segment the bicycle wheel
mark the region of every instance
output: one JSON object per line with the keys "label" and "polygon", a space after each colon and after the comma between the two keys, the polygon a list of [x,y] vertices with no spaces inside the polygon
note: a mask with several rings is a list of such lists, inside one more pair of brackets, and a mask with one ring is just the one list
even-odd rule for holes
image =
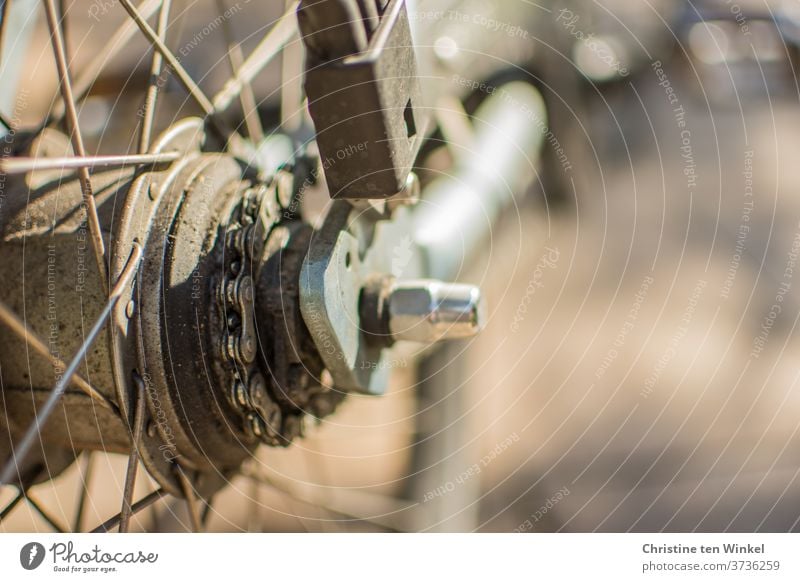
{"label": "bicycle wheel", "polygon": [[[311,226],[322,213],[311,195],[326,165],[319,158],[303,92],[303,61],[295,1],[271,17],[253,3],[144,1],[94,2],[84,13],[65,1],[43,0],[43,26],[33,26],[39,3],[16,0],[3,3],[2,58],[4,87],[17,87],[15,100],[8,100],[3,158],[0,271],[11,284],[0,290],[2,412],[0,425],[0,483],[7,485],[0,522],[7,523],[24,500],[53,530],[84,529],[91,519],[103,516],[95,531],[142,529],[202,529],[216,515],[222,528],[266,527],[252,509],[261,494],[246,484],[269,487],[295,506],[268,510],[273,529],[285,527],[286,518],[305,512],[318,530],[341,526],[415,530],[414,503],[387,494],[405,481],[401,464],[367,488],[354,481],[352,489],[316,488],[293,468],[282,470],[278,449],[297,442],[307,422],[318,422],[335,411],[346,395],[334,379],[320,334],[301,307],[301,271],[314,238],[324,238]],[[401,428],[385,438],[392,455],[406,456],[414,437],[413,397],[406,391],[395,395],[400,404],[383,422]],[[49,103],[27,85],[19,50],[28,34],[34,36],[28,62],[52,58],[54,98]],[[212,501],[233,494],[251,501],[237,506],[235,519],[214,510]],[[364,248],[342,256],[345,271],[366,263],[374,241],[370,234]],[[67,516],[64,493],[54,493],[54,481],[71,479],[79,490]],[[384,218],[395,211],[355,204],[345,214]],[[417,124],[405,111],[408,140],[415,139]],[[149,520],[135,517],[149,506],[163,508]],[[270,453],[270,468],[258,459],[259,446]],[[120,492],[121,501],[97,493],[97,488]],[[371,359],[369,373],[388,371]],[[398,362],[412,362],[419,350],[412,350]],[[404,248],[389,248],[393,260]],[[359,154],[341,147],[344,157]],[[348,463],[346,451],[336,461]]]}

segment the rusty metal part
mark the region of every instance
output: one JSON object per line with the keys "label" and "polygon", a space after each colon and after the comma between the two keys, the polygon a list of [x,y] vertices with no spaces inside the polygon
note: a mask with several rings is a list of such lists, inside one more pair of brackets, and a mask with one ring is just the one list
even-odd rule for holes
{"label": "rusty metal part", "polygon": [[[111,312],[111,322],[86,357],[86,373],[101,398],[115,405],[105,408],[79,388],[69,387],[39,439],[47,455],[33,457],[23,477],[25,485],[58,474],[84,449],[129,452],[132,432],[139,436],[138,456],[166,493],[184,496],[186,476],[197,496],[206,499],[223,486],[260,443],[285,447],[301,434],[305,416],[320,417],[333,411],[343,396],[319,381],[324,368],[300,316],[298,277],[312,231],[301,217],[294,184],[305,182],[308,163],[276,170],[262,180],[265,168],[252,169],[231,155],[203,153],[204,122],[189,118],[174,125],[154,142],[149,153],[175,152],[176,162],[156,167],[114,169],[92,175],[100,221],[112,258],[109,271],[115,281],[124,268],[123,251],[140,244],[143,256],[137,274],[119,289],[120,300]],[[3,394],[0,457],[7,460],[18,436],[35,421],[37,408],[48,398],[56,371],[51,363],[79,349],[84,339],[72,331],[97,318],[104,296],[99,275],[90,255],[79,180],[41,171],[36,178],[8,176],[6,185],[11,193],[32,188],[30,196],[9,196],[0,227],[2,250],[0,274],[27,282],[25,286],[0,288],[0,299],[16,313],[26,314],[25,324],[46,342],[49,353],[18,357],[24,346],[14,330],[0,324],[0,338],[6,347],[0,354]],[[28,149],[61,151],[64,139],[51,131],[37,139],[52,139],[55,145]],[[135,393],[143,393],[145,406],[134,416]]]}
{"label": "rusty metal part", "polygon": [[311,227],[295,218],[284,219],[292,202],[295,179],[290,167],[276,173],[270,184],[245,190],[241,204],[225,225],[226,239],[222,270],[226,275],[216,284],[217,310],[216,320],[223,323],[219,352],[224,364],[220,368],[223,383],[228,383],[228,401],[242,417],[247,434],[271,446],[288,446],[302,431],[306,413],[318,418],[333,411],[338,401],[320,382],[323,367],[300,315],[298,282],[300,269],[312,232]]}
{"label": "rusty metal part", "polygon": [[[106,301],[89,245],[89,234],[82,209],[82,191],[77,179],[65,179],[59,184],[58,177],[41,174],[30,181],[20,176],[6,176],[3,214],[0,223],[0,275],[6,281],[24,281],[24,285],[0,285],[0,299],[16,314],[22,314],[25,325],[46,342],[48,350],[56,359],[25,349],[25,343],[7,325],[0,326],[0,342],[4,347],[0,356],[3,396],[0,418],[0,460],[5,461],[23,433],[36,419],[37,412],[44,404],[63,370],[55,361],[66,360],[82,348],[86,323],[96,322]],[[124,423],[113,409],[103,407],[81,390],[68,388],[53,416],[40,432],[39,439],[44,446],[34,448],[37,454],[22,479],[49,479],[56,475],[83,449],[102,442],[107,451],[124,452],[128,445]],[[118,403],[108,364],[110,357],[107,343],[102,336],[109,334],[106,329],[88,353],[81,369],[104,399]],[[102,223],[109,224],[112,200],[123,197],[135,171],[129,168],[93,175],[94,190]],[[21,151],[48,150],[54,132],[44,132],[31,142],[22,134],[16,135]],[[130,251],[130,246],[115,276],[121,274]],[[58,149],[66,143],[62,135],[58,141]]]}
{"label": "rusty metal part", "polygon": [[259,302],[256,307],[258,316],[262,363],[271,371],[269,379],[270,393],[281,408],[283,418],[282,437],[286,444],[301,431],[305,417],[318,419],[332,413],[344,397],[344,393],[324,384],[322,380],[324,365],[301,315],[299,281],[301,268],[314,232],[309,225],[295,221],[278,227],[267,243],[258,280],[257,295]]}
{"label": "rusty metal part", "polygon": [[366,10],[355,0],[310,0],[301,2],[298,14],[304,42],[308,52],[305,88],[317,135],[317,143],[326,168],[325,175],[331,197],[339,199],[387,199],[404,190],[408,176],[425,135],[427,124],[406,7],[405,0],[391,0],[387,6]]}

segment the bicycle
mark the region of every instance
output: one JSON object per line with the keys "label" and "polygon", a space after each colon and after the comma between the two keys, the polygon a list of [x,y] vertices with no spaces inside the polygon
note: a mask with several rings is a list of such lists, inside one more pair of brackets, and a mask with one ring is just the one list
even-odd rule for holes
{"label": "bicycle", "polygon": [[[43,0],[48,35],[57,70],[58,92],[42,123],[20,125],[32,93],[20,89],[6,126],[2,163],[3,273],[12,284],[0,292],[2,398],[0,482],[18,490],[0,513],[0,523],[24,500],[58,532],[66,529],[29,491],[77,466],[81,485],[72,530],[84,527],[93,451],[126,455],[120,511],[93,529],[128,531],[136,514],[167,496],[184,500],[190,530],[203,530],[212,513],[212,502],[237,474],[282,489],[258,469],[257,448],[290,446],[304,434],[304,423],[329,417],[349,393],[379,395],[386,391],[388,373],[428,357],[418,381],[454,414],[451,385],[436,378],[462,346],[433,353],[429,345],[443,337],[466,338],[479,331],[485,317],[478,287],[430,281],[458,279],[497,218],[534,174],[546,109],[528,68],[529,54],[481,65],[470,79],[463,75],[482,59],[437,30],[452,28],[458,1],[429,19],[400,0],[361,2],[343,0],[293,3],[267,27],[237,38],[236,26],[252,29],[259,8],[250,2],[214,3],[211,18],[169,0],[95,2],[78,18],[74,4]],[[334,512],[393,530],[436,526],[409,502],[356,492],[353,499],[326,500]],[[35,1],[4,1],[0,36],[7,89],[23,62],[19,48],[34,31]],[[73,79],[71,45],[82,45],[69,22],[100,23],[115,12],[128,16]],[[137,39],[147,42],[131,75],[104,77],[105,70]],[[419,430],[418,460],[440,447],[446,424]],[[406,477],[417,496],[437,483],[439,472],[416,469]],[[266,67],[281,58],[278,88],[258,87]],[[205,23],[181,46],[177,29],[193,17]],[[134,497],[141,466],[155,485],[139,499]],[[495,74],[510,67],[519,73],[508,83]],[[135,82],[146,81],[143,99],[131,95]],[[213,42],[223,45],[219,61],[209,61]],[[222,67],[229,69],[225,82],[214,82]],[[319,192],[327,189],[333,201],[320,203]],[[463,246],[451,243],[466,232]],[[492,10],[510,12],[498,2]]]}

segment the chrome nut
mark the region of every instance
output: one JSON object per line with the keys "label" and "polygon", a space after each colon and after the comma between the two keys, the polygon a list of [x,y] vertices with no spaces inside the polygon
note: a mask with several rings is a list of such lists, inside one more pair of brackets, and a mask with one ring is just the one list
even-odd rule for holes
{"label": "chrome nut", "polygon": [[388,301],[388,315],[389,331],[393,339],[429,343],[445,340],[466,338],[474,336],[486,325],[486,307],[480,290],[477,286],[422,279],[424,280],[397,281],[393,284]]}

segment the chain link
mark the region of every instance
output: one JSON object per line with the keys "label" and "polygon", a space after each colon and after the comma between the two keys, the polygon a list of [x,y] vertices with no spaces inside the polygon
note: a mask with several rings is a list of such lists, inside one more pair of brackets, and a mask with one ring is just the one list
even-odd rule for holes
{"label": "chain link", "polygon": [[310,338],[299,316],[299,309],[286,309],[292,304],[293,280],[292,273],[299,270],[301,254],[281,255],[280,265],[288,271],[261,301],[285,323],[272,330],[271,342],[278,346],[267,360],[268,379],[259,365],[259,350],[255,308],[255,298],[258,279],[256,272],[268,258],[284,251],[291,237],[292,228],[300,224],[300,212],[288,212],[299,205],[294,198],[296,181],[292,168],[287,166],[278,171],[271,181],[257,186],[245,185],[239,187],[241,202],[234,212],[227,226],[224,254],[224,275],[217,285],[216,296],[224,328],[220,349],[222,360],[232,372],[229,382],[228,401],[242,417],[245,432],[271,446],[287,446],[297,437],[303,435],[306,416],[321,417],[332,413],[344,395],[321,384],[322,366],[317,355],[309,353]]}
{"label": "chain link", "polygon": [[266,380],[256,364],[258,345],[255,327],[253,275],[264,240],[278,220],[280,211],[277,198],[277,180],[268,184],[241,187],[241,202],[230,222],[225,237],[225,274],[217,287],[218,306],[225,322],[220,354],[223,360],[229,363],[233,373],[228,392],[228,400],[235,410],[243,417],[245,430],[253,436],[269,444],[281,444],[282,411],[269,395]]}

